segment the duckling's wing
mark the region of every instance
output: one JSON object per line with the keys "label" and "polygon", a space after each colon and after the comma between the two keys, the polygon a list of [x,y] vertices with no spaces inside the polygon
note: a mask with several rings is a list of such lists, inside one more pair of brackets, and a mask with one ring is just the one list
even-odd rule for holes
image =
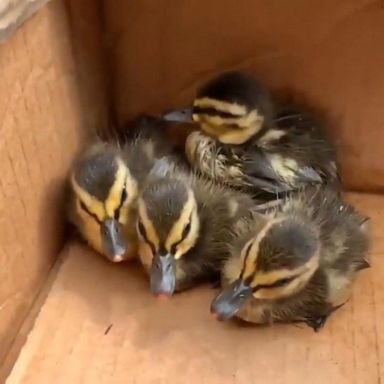
{"label": "duckling's wing", "polygon": [[252,152],[247,154],[244,166],[244,170],[246,181],[255,187],[271,193],[281,193],[293,190],[300,184],[315,183],[321,182],[322,180],[321,176],[312,168],[307,166],[296,167],[294,163],[287,161],[282,157],[274,157],[262,151],[261,149],[253,148]]}
{"label": "duckling's wing", "polygon": [[316,172],[314,168],[308,166],[304,166],[300,168],[297,168],[296,173],[296,178],[298,182],[305,183],[318,183],[322,182],[322,178],[320,174]]}
{"label": "duckling's wing", "polygon": [[246,175],[245,177],[248,184],[252,185],[254,188],[259,189],[266,192],[278,195],[278,194],[290,191],[293,189],[287,185],[282,184],[276,181],[269,180],[259,177]]}

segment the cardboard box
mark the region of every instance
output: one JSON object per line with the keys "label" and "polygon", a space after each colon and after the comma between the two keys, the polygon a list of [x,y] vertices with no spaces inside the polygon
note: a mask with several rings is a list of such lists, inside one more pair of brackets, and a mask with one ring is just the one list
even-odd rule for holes
{"label": "cardboard box", "polygon": [[[0,213],[0,381],[8,384],[157,383],[286,383],[378,384],[384,377],[384,328],[381,320],[384,316],[383,207],[384,168],[381,154],[383,142],[384,52],[384,7],[381,2],[364,0],[332,1],[273,1],[251,0],[236,2],[225,0],[208,2],[152,0],[83,0],[19,1],[0,2],[0,31],[5,31],[0,49]],[[327,112],[331,133],[338,144],[346,187],[358,193],[351,194],[351,199],[373,219],[373,268],[361,275],[349,303],[339,311],[319,334],[297,327],[247,328],[218,323],[209,317],[208,310],[213,291],[205,286],[177,296],[167,304],[160,304],[150,295],[145,277],[137,266],[111,265],[66,235],[63,220],[66,178],[71,162],[82,144],[93,134],[114,123],[122,123],[142,112],[156,112],[188,102],[193,96],[196,87],[214,74],[232,68],[251,70],[274,90],[295,93]],[[17,3],[20,11],[7,28],[1,29],[6,20],[2,12]]]}

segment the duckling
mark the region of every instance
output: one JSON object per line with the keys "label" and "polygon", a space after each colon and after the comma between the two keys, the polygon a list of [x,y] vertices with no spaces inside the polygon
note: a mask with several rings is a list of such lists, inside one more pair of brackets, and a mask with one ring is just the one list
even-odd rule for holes
{"label": "duckling", "polygon": [[199,90],[193,104],[193,108],[173,111],[163,116],[166,121],[193,121],[200,125],[200,130],[192,132],[187,138],[185,148],[188,159],[194,168],[207,176],[236,188],[241,188],[254,193],[264,191],[269,200],[272,194],[284,194],[309,184],[331,182],[339,183],[339,176],[335,150],[318,121],[312,113],[299,106],[274,102],[268,91],[251,76],[243,72],[231,71],[215,77]]}
{"label": "duckling", "polygon": [[237,317],[248,322],[260,324],[270,324],[276,322],[303,322],[317,331],[324,325],[329,315],[348,300],[352,286],[360,270],[370,266],[366,258],[369,247],[367,220],[330,188],[317,187],[309,187],[286,199],[280,208],[266,216],[255,215],[253,220],[237,228],[238,240],[222,270],[222,290],[212,302],[211,311],[221,320]]}
{"label": "duckling", "polygon": [[220,271],[225,260],[229,255],[230,244],[233,238],[233,227],[237,222],[248,219],[250,208],[255,204],[249,195],[227,189],[192,173],[172,166],[168,161],[162,160],[139,196],[137,229],[140,241],[139,252],[140,259],[145,269],[150,276],[150,286],[152,293],[158,296],[170,296],[177,292],[181,292],[203,282],[217,283],[220,279]]}
{"label": "duckling", "polygon": [[178,161],[173,149],[163,137],[157,120],[146,115],[134,121],[123,131],[124,138],[104,142],[96,139],[74,163],[71,173],[71,195],[69,203],[68,216],[70,221],[77,228],[84,239],[98,252],[114,263],[134,258],[137,254],[138,241],[135,227],[137,211],[137,199],[141,186],[158,157],[167,155]]}

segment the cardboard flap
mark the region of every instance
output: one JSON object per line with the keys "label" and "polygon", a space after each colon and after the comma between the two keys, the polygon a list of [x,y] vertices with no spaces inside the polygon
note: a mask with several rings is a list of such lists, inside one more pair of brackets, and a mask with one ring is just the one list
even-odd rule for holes
{"label": "cardboard flap", "polygon": [[18,27],[36,11],[42,6],[50,0],[2,0],[0,3],[0,43],[3,43]]}

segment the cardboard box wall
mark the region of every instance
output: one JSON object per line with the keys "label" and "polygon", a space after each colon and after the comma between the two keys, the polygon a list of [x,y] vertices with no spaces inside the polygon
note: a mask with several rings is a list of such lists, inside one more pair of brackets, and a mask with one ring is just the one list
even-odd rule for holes
{"label": "cardboard box wall", "polygon": [[332,125],[331,130],[339,146],[346,186],[353,189],[382,191],[384,184],[381,150],[384,137],[384,115],[376,112],[383,107],[384,81],[383,71],[384,53],[382,42],[384,31],[384,2],[371,0],[311,1],[302,0],[284,1],[247,0],[236,2],[229,0],[198,1],[180,0],[171,4],[166,0],[153,1],[149,0],[135,1],[112,0],[104,2],[111,61],[111,73],[115,81],[115,102],[118,118],[122,121],[139,112],[164,110],[190,101],[198,85],[220,71],[236,68],[248,70],[256,74],[268,85],[274,89],[288,89],[305,98],[315,106],[328,112]]}
{"label": "cardboard box wall", "polygon": [[[91,21],[98,14],[95,1],[72,2],[76,4],[75,17],[70,18],[71,3],[60,0],[54,0],[41,9],[12,34],[0,47],[0,187],[1,191],[0,204],[0,367],[4,368],[4,359],[39,290],[42,286],[63,244],[63,216],[65,184],[68,168],[81,142],[93,131],[106,124],[107,111],[99,58],[100,52],[97,33],[100,23]],[[79,37],[73,44],[72,35],[79,27]],[[87,59],[93,63],[89,67]],[[83,24],[77,22],[79,17]]]}
{"label": "cardboard box wall", "polygon": [[252,0],[235,3],[229,0],[204,2],[178,1],[171,5],[166,0],[104,1],[73,1],[52,0],[17,30],[0,48],[0,119],[1,127],[0,150],[1,185],[2,189],[0,225],[0,361],[4,358],[61,248],[63,237],[62,214],[64,181],[69,165],[80,145],[94,130],[104,126],[108,120],[108,112],[121,123],[141,112],[156,112],[188,102],[198,85],[217,72],[232,68],[250,69],[274,89],[285,88],[294,90],[330,114],[333,134],[339,145],[346,185],[351,189],[363,191],[382,191],[384,183],[381,149],[384,137],[382,108],[384,89],[382,37],[384,33],[384,11],[382,2],[357,0],[312,2],[303,0],[269,2]]}

